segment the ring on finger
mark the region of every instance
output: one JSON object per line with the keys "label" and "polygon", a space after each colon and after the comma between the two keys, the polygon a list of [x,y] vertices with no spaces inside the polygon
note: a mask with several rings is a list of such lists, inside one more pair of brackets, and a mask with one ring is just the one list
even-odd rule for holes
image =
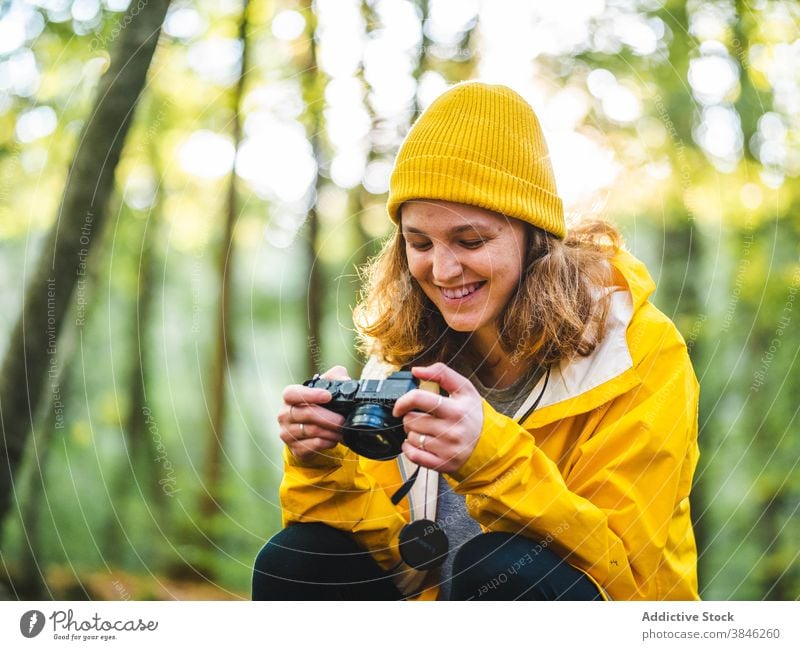
{"label": "ring on finger", "polygon": [[425,450],[425,442],[427,437],[426,434],[418,434],[419,436],[419,441],[418,448],[421,450]]}
{"label": "ring on finger", "polygon": [[306,433],[304,425],[305,423],[300,422],[300,430],[302,438],[306,438]]}

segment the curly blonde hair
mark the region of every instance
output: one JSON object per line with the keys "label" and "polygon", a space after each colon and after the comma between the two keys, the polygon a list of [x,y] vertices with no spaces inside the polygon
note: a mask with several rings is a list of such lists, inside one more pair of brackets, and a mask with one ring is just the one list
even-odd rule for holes
{"label": "curly blonde hair", "polygon": [[[612,268],[609,261],[622,245],[622,239],[617,229],[606,221],[584,221],[572,228],[565,239],[561,240],[541,229],[525,222],[527,247],[519,284],[496,323],[499,334],[498,343],[514,364],[536,364],[543,367],[577,355],[585,356],[591,353],[603,337],[610,293],[601,289],[612,284]],[[359,348],[366,355],[376,354],[389,363],[401,366],[430,364],[438,361],[470,368],[479,368],[485,362],[470,346],[471,333],[451,330],[439,311],[419,286],[409,271],[403,235],[398,227],[376,256],[358,271],[363,284],[359,301],[353,312]]]}

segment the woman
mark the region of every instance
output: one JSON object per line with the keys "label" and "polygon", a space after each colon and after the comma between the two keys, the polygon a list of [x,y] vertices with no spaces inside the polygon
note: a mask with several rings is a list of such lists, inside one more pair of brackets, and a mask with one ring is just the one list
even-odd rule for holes
{"label": "woman", "polygon": [[[539,123],[529,104],[508,88],[472,82],[457,85],[438,98],[413,126],[399,152],[392,175],[387,212],[399,228],[369,268],[356,319],[364,350],[372,354],[364,375],[377,378],[396,368],[412,366],[416,378],[437,382],[448,396],[414,389],[395,402],[394,415],[402,418],[407,436],[397,461],[369,461],[342,445],[341,417],[326,409],[328,391],[289,385],[278,419],[285,448],[285,475],[280,494],[286,528],[266,544],[255,562],[253,598],[278,599],[697,599],[696,551],[689,511],[689,493],[697,460],[697,384],[683,340],[671,322],[647,300],[655,286],[643,265],[620,247],[618,233],[608,224],[594,223],[567,230]],[[400,540],[412,521],[433,519],[449,541],[449,552],[433,549],[446,560],[433,570],[410,568]],[[337,366],[326,377],[347,377],[344,368]],[[408,495],[410,472],[421,468]]]}

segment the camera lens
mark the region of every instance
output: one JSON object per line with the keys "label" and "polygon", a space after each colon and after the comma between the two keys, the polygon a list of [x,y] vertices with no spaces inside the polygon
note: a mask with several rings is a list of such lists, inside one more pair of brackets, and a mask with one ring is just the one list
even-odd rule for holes
{"label": "camera lens", "polygon": [[342,427],[345,444],[358,454],[374,460],[387,460],[395,457],[401,453],[402,444],[406,436],[401,420],[394,418],[391,414],[391,407],[386,407],[376,403],[366,403],[358,406],[347,419]]}

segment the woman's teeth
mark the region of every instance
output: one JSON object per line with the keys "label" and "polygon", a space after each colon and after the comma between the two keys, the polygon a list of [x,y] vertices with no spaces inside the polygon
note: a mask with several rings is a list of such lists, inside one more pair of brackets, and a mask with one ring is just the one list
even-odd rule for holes
{"label": "woman's teeth", "polygon": [[441,290],[444,296],[449,299],[454,299],[461,298],[477,290],[484,282],[477,282],[457,288],[451,289],[442,287]]}

